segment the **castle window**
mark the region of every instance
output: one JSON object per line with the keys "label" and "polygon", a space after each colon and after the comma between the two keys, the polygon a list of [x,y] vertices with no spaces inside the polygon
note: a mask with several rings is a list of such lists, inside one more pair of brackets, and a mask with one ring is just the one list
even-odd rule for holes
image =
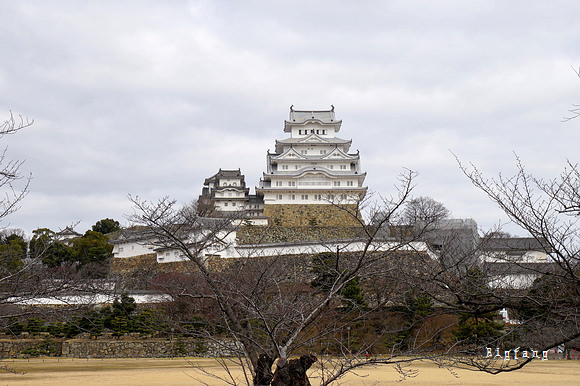
{"label": "castle window", "polygon": [[296,186],[296,182],[294,181],[289,181],[288,184],[288,186]]}
{"label": "castle window", "polygon": [[282,186],[282,181],[277,181],[275,182],[276,186]]}
{"label": "castle window", "polygon": [[227,207],[228,206],[228,202],[225,202],[224,205],[225,206]]}
{"label": "castle window", "polygon": [[327,150],[320,150],[320,154],[326,154],[327,152]]}
{"label": "castle window", "polygon": [[299,165],[295,165],[295,168],[296,170],[299,169]]}
{"label": "castle window", "polygon": [[302,195],[301,198],[303,200],[308,200],[308,195]]}
{"label": "castle window", "polygon": [[288,170],[288,165],[282,165],[282,169],[284,170]]}
{"label": "castle window", "polygon": [[340,181],[334,181],[333,184],[335,186],[340,186]]}
{"label": "castle window", "polygon": [[302,130],[299,130],[298,134],[301,135],[302,134]]}
{"label": "castle window", "polygon": [[277,196],[278,200],[282,200],[283,198],[283,196],[281,195],[279,195]]}
{"label": "castle window", "polygon": [[325,135],[326,134],[326,130],[324,130],[326,129],[322,130],[322,134]]}
{"label": "castle window", "polygon": [[330,165],[329,168],[332,169],[334,168],[334,165]]}
{"label": "castle window", "polygon": [[354,186],[354,185],[353,181],[347,181],[347,186]]}
{"label": "castle window", "polygon": [[236,203],[234,202],[233,201],[232,206],[236,206]]}
{"label": "castle window", "polygon": [[342,194],[340,197],[341,200],[346,200],[346,198],[347,198],[345,194]]}
{"label": "castle window", "polygon": [[316,133],[317,134],[319,134],[319,130],[317,128]]}
{"label": "castle window", "polygon": [[301,154],[303,155],[307,154],[307,150],[301,150]]}
{"label": "castle window", "polygon": [[119,247],[119,253],[122,253],[124,249],[123,247]]}
{"label": "castle window", "polygon": [[340,169],[344,170],[348,168],[347,167],[346,165],[340,165]]}
{"label": "castle window", "polygon": [[314,129],[311,129],[311,130],[312,135],[315,131]]}
{"label": "castle window", "polygon": [[290,198],[291,200],[295,200],[295,195],[291,195]]}

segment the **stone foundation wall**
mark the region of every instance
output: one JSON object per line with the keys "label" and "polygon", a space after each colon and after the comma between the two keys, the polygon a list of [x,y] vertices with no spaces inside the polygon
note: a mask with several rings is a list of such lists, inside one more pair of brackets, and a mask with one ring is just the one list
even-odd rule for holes
{"label": "stone foundation wall", "polygon": [[[308,283],[316,277],[312,272],[312,262],[314,257],[310,255],[280,255],[275,257],[261,256],[252,258],[252,262],[258,267],[258,269],[275,264],[275,269],[279,274],[280,281],[286,281]],[[227,259],[215,257],[208,260],[208,267],[215,272],[225,272],[229,270],[235,271],[240,264],[245,264],[244,259]]]}
{"label": "stone foundation wall", "polygon": [[360,213],[356,204],[333,205],[334,204],[266,204],[264,207],[264,215],[270,217],[271,224],[275,225],[295,227],[300,226],[348,227],[360,227],[361,225],[356,218],[361,218]]}
{"label": "stone foundation wall", "polygon": [[146,289],[149,279],[158,274],[169,273],[182,273],[191,272],[196,269],[194,264],[190,261],[174,262],[158,264],[155,254],[137,256],[125,258],[113,258],[112,261],[110,274],[114,277],[122,277],[124,281],[134,289]]}
{"label": "stone foundation wall", "polygon": [[134,271],[138,269],[142,270],[151,269],[157,266],[156,254],[151,254],[143,255],[127,258],[113,258],[111,266],[111,273],[116,274],[123,274],[128,273]]}
{"label": "stone foundation wall", "polygon": [[47,356],[77,358],[157,358],[187,356],[214,357],[235,355],[236,347],[233,342],[226,340],[203,341],[189,338],[159,339],[150,338],[137,340],[119,339],[75,339],[65,340],[53,339],[49,340],[35,339],[0,339],[0,359],[7,358],[26,358],[32,356],[29,351],[39,348],[44,351],[48,343],[51,352],[40,356]]}
{"label": "stone foundation wall", "polygon": [[[46,341],[41,339],[20,339],[16,340],[8,339],[0,339],[0,359],[9,358],[18,358],[27,357],[30,356],[24,353],[27,350],[38,349],[46,349]],[[57,342],[51,341],[51,348],[52,354],[59,354],[62,350],[62,342]]]}
{"label": "stone foundation wall", "polygon": [[318,226],[314,227],[310,226],[272,226],[268,227],[252,226],[244,226],[237,231],[237,242],[242,245],[247,244],[281,243],[288,242],[332,240],[339,240],[365,237],[364,229],[359,226],[346,226],[322,227]]}

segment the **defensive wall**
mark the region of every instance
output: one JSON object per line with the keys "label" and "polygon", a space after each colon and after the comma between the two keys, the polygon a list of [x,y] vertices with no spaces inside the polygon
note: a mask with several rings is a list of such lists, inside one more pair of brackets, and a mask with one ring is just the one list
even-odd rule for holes
{"label": "defensive wall", "polygon": [[216,340],[206,341],[197,339],[176,337],[171,339],[143,338],[138,338],[130,336],[117,339],[112,339],[108,337],[101,337],[97,339],[42,339],[38,338],[30,339],[0,339],[0,358],[25,358],[37,356],[45,356],[75,358],[163,358],[185,356],[212,357],[229,356],[235,355],[235,344],[227,340]]}
{"label": "defensive wall", "polygon": [[362,219],[357,204],[272,204],[265,204],[263,215],[270,217],[271,224],[288,227],[292,227],[315,226],[323,224],[328,227],[360,227],[363,225],[358,221]]}

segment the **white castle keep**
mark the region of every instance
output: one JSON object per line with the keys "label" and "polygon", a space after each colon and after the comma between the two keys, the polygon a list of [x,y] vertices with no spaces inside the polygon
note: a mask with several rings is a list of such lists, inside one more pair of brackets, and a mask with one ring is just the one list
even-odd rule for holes
{"label": "white castle keep", "polygon": [[289,134],[289,138],[276,140],[274,152],[268,151],[266,168],[255,195],[250,195],[240,170],[220,170],[213,176],[205,180],[199,205],[205,209],[209,207],[219,212],[243,211],[247,217],[256,220],[265,218],[291,225],[341,225],[347,217],[338,216],[337,206],[356,207],[368,190],[363,186],[366,173],[361,172],[359,152],[349,153],[352,141],[337,137],[343,121],[335,119],[334,105],[330,110],[295,110],[291,106],[288,120],[284,121],[284,132]]}

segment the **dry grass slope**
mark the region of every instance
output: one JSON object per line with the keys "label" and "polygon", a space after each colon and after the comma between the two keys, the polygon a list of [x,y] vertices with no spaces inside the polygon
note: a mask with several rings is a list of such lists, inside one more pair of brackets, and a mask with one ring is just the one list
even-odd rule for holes
{"label": "dry grass slope", "polygon": [[[216,361],[209,359],[141,359],[99,360],[40,358],[32,360],[15,360],[3,361],[2,365],[13,371],[26,373],[16,374],[0,369],[0,384],[15,385],[106,385],[197,385],[203,381],[211,385],[225,384],[203,375],[192,367],[192,363],[215,373],[225,374]],[[580,376],[580,361],[567,361],[551,360],[549,361],[537,361],[517,372],[505,373],[496,376],[467,370],[454,370],[454,374],[448,370],[439,368],[429,363],[417,363],[411,366],[419,372],[416,377],[405,380],[404,385],[511,385],[515,384],[538,385],[556,384],[561,385],[576,385]],[[398,373],[391,367],[368,368],[359,371],[358,375],[350,374],[340,381],[340,385],[401,385]],[[315,367],[310,374],[312,385],[318,384]],[[240,376],[240,371],[233,371]]]}

